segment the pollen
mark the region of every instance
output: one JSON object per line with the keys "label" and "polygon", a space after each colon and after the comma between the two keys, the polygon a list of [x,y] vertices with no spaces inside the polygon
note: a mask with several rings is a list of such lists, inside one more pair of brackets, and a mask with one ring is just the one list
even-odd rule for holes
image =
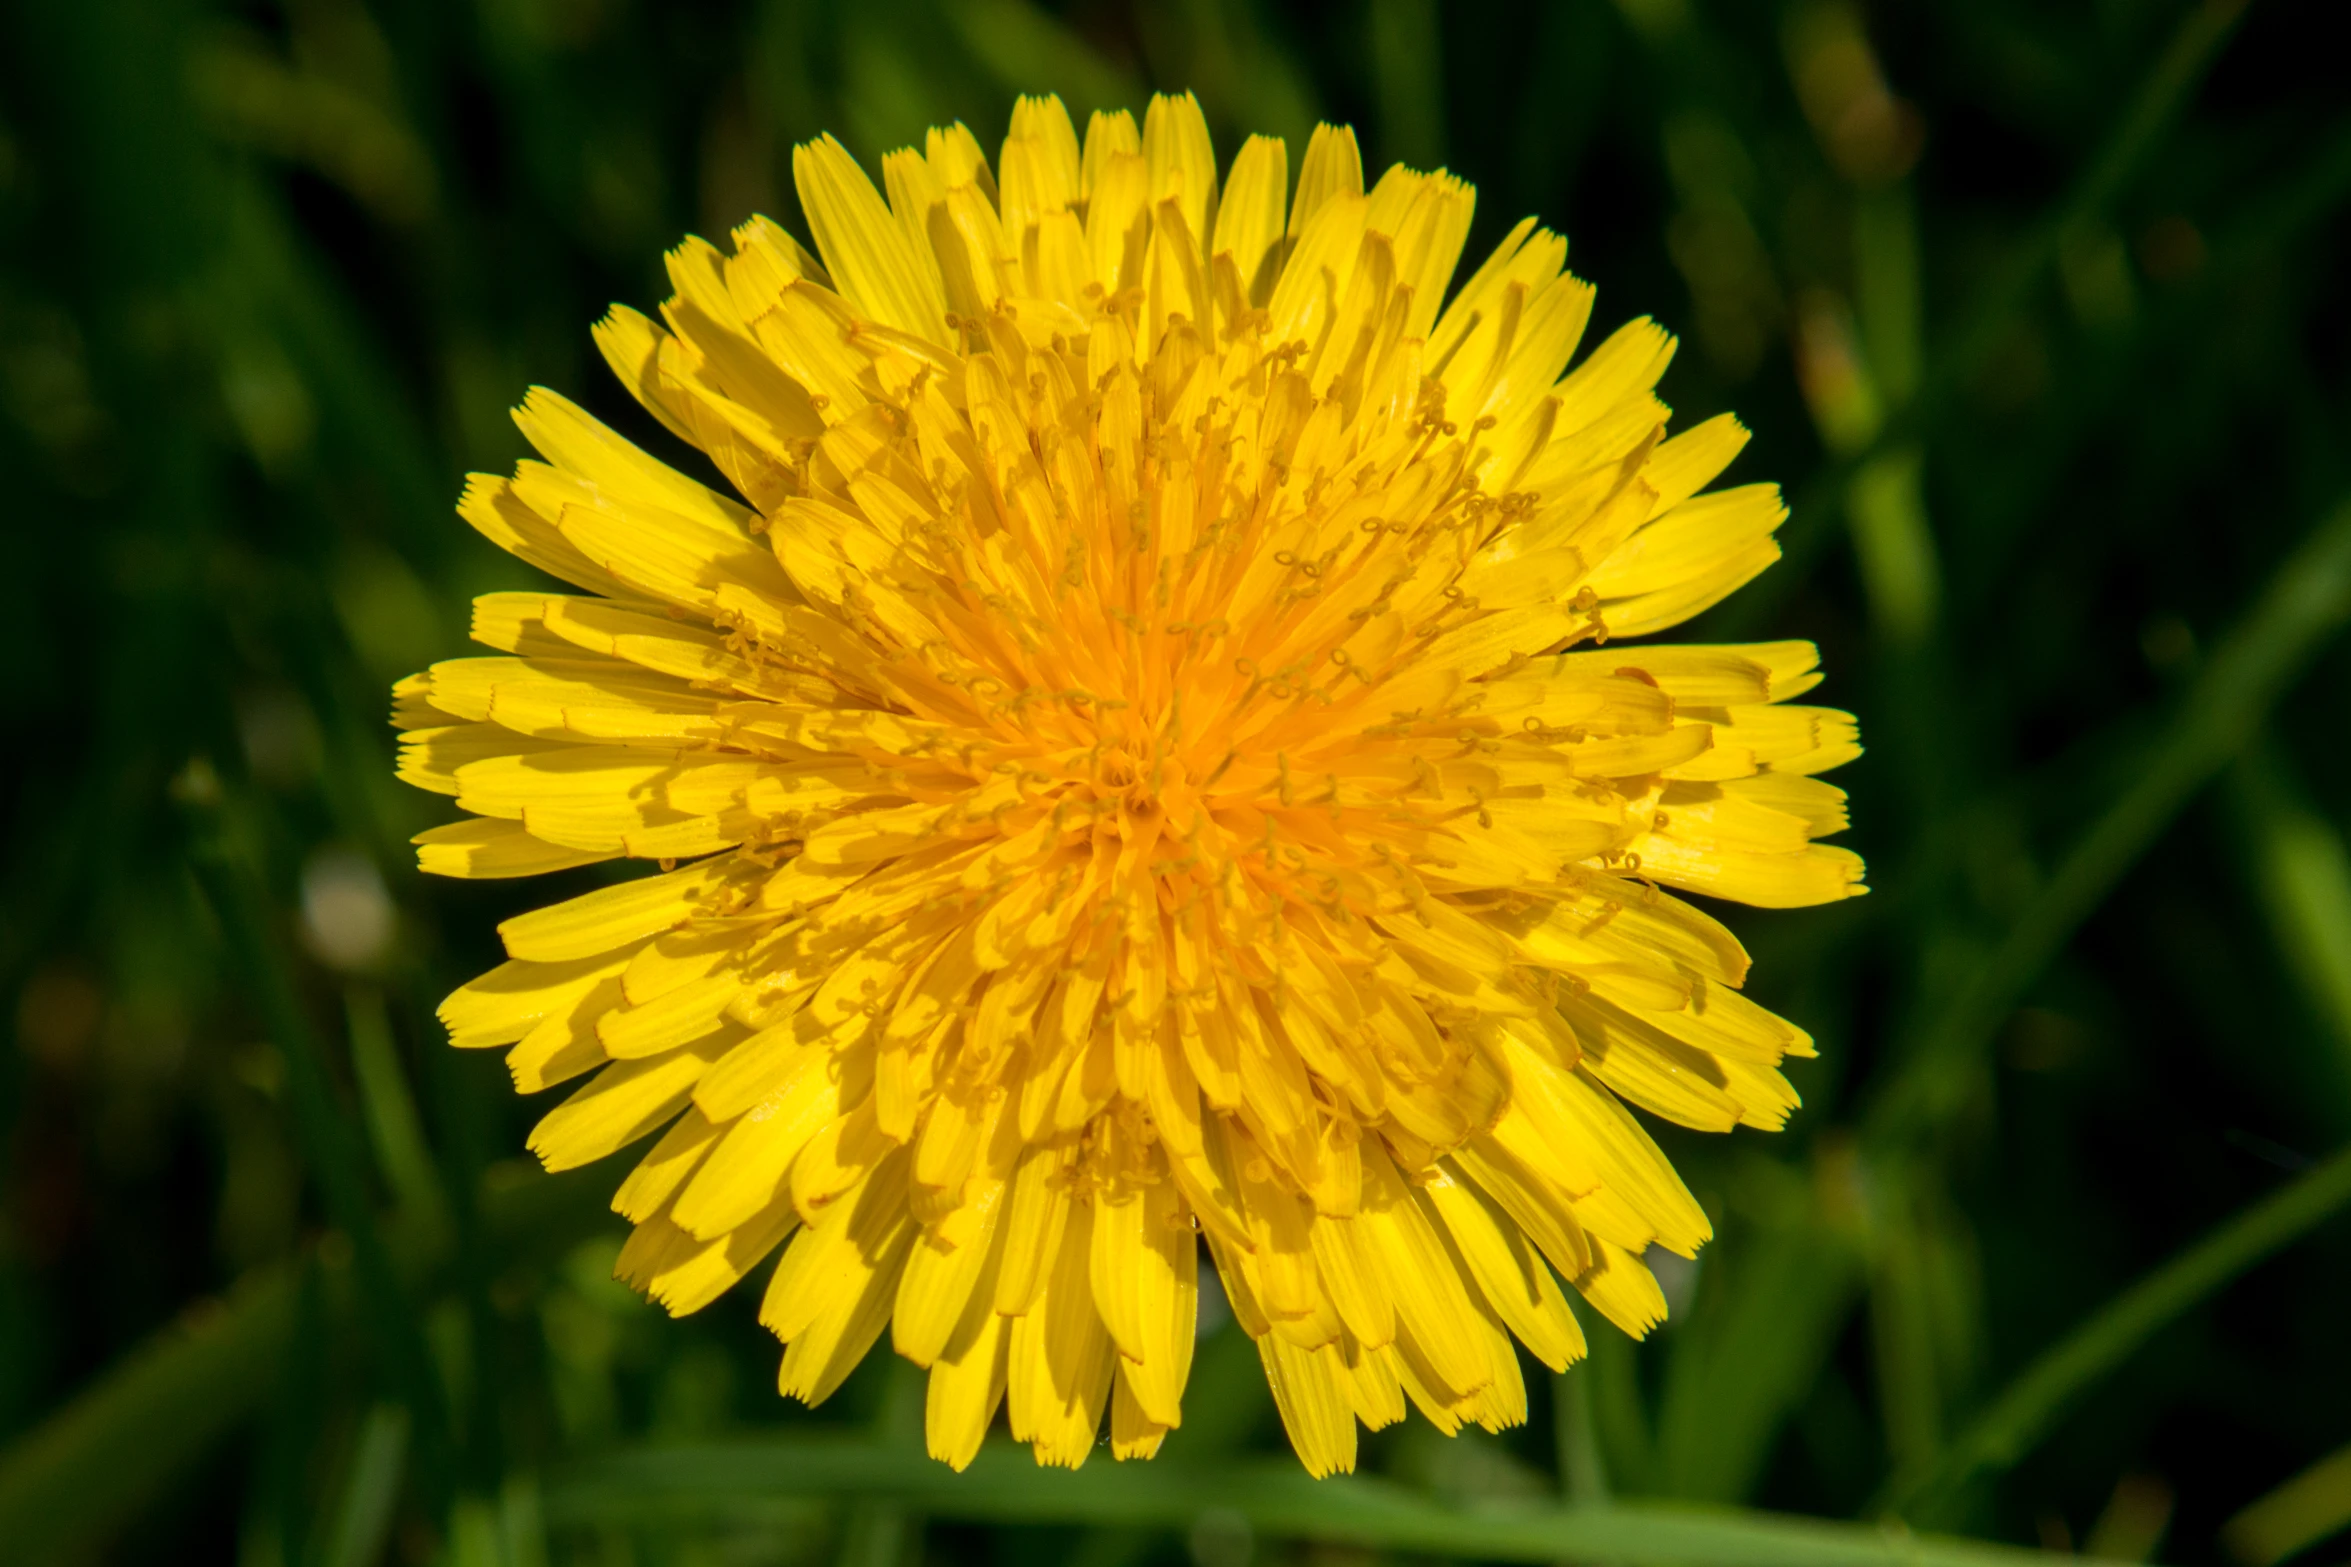
{"label": "pollen", "polygon": [[706,455],[725,489],[694,480],[543,389],[515,417],[543,460],[469,482],[460,515],[569,589],[481,597],[472,630],[496,655],[443,662],[395,688],[403,775],[466,813],[417,839],[427,872],[505,878],[623,859],[659,868],[503,924],[508,961],[443,1004],[454,1045],[503,1048],[523,1092],[584,1079],[530,1138],[550,1169],[653,1139],[613,1204],[633,1226],[620,1274],[677,1315],[767,1269],[760,1319],[784,1342],[780,1390],[821,1401],[883,1336],[927,1372],[930,1451],[961,1468],[999,1416],[1044,1464],[1083,1464],[1104,1428],[1117,1458],[1149,1456],[1181,1419],[1204,1262],[1254,1339],[1297,1454],[1318,1475],[1352,1468],[1357,1432],[1418,1410],[1447,1432],[1525,1418],[1519,1349],[1562,1368],[1586,1347],[1569,1294],[1636,1337],[1666,1311],[1643,1254],[1696,1251],[1709,1224],[1642,1125],[1778,1128],[1798,1101],[1777,1064],[1812,1052],[1805,1034],[1740,995],[1749,960],[1724,925],[1675,893],[1776,907],[1860,893],[1841,792],[1815,776],[1859,754],[1851,718],[1794,701],[1819,681],[1812,646],[1638,643],[1723,598],[1776,558],[1773,486],[1708,489],[1747,438],[1727,415],[1671,437],[1655,389],[1673,340],[1639,320],[1577,357],[1594,302],[1555,235],[1524,221],[1455,289],[1474,193],[1454,176],[1392,168],[1367,190],[1351,131],[1321,126],[1292,181],[1281,141],[1251,137],[1220,179],[1203,118],[1189,96],[1075,127],[1055,99],[1022,99],[994,167],[960,124],[883,159],[881,189],[828,137],[794,160],[813,249],[765,218],[673,251],[660,321],[617,306],[595,331],[607,361],[656,422]]}

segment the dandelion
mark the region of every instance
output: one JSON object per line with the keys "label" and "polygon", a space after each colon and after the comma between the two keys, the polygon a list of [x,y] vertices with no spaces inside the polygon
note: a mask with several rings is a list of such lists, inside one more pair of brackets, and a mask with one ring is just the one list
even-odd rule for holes
{"label": "dandelion", "polygon": [[1182,1418],[1203,1243],[1310,1471],[1350,1469],[1358,1433],[1418,1409],[1446,1432],[1525,1418],[1516,1341],[1554,1368],[1585,1350],[1560,1280],[1634,1336],[1664,1315],[1646,1248],[1691,1255],[1710,1227],[1633,1110],[1699,1129],[1778,1128],[1798,1099],[1775,1065],[1810,1042],[1739,992],[1749,960],[1727,929],[1665,887],[1774,907],[1861,892],[1840,791],[1812,776],[1858,754],[1848,716],[1790,702],[1818,681],[1811,645],[1622,646],[1711,606],[1772,561],[1782,505],[1768,484],[1702,492],[1746,439],[1728,416],[1665,439],[1667,334],[1636,320],[1567,369],[1593,308],[1556,235],[1522,222],[1446,301],[1474,194],[1451,175],[1391,168],[1367,193],[1352,132],[1319,127],[1291,188],[1282,141],[1250,138],[1220,184],[1204,120],[1189,96],[1093,119],[1082,144],[1057,100],[1022,99],[994,170],[960,124],[883,160],[884,196],[829,137],[794,159],[815,253],[767,219],[672,252],[661,323],[618,306],[595,330],[606,359],[655,420],[705,453],[735,494],[704,486],[542,389],[516,415],[543,461],[470,482],[460,513],[496,543],[578,589],[479,598],[472,632],[502,655],[444,662],[396,688],[405,776],[470,813],[417,839],[428,872],[507,878],[626,857],[660,862],[650,873],[504,923],[509,960],[444,1003],[454,1045],[503,1047],[522,1091],[586,1078],[530,1138],[549,1168],[577,1167],[658,1133],[613,1203],[634,1226],[618,1270],[675,1314],[697,1311],[776,1253],[759,1315],[783,1342],[782,1392],[823,1400],[881,1337],[927,1372],[930,1452],[966,1465],[997,1413],[1045,1464],[1082,1464],[1107,1417],[1116,1456],[1149,1456]]}

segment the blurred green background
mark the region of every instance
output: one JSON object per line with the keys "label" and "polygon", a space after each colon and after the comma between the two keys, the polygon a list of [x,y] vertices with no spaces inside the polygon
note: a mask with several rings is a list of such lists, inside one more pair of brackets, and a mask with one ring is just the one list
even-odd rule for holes
{"label": "blurred green background", "polygon": [[[1507,6],[1410,0],[874,0],[666,5],[647,0],[14,0],[0,11],[0,803],[0,1561],[232,1561],[251,1567],[844,1562],[1331,1563],[1433,1557],[1734,1562],[1945,1559],[1844,1518],[2139,1560],[2276,1562],[2351,1523],[2351,1163],[2351,654],[2333,635],[2351,609],[2351,105],[2319,5],[2017,0],[1572,0]],[[658,442],[592,354],[586,327],[613,300],[657,304],[664,248],[763,210],[796,227],[788,148],[828,128],[868,159],[957,117],[993,146],[1017,91],[1058,90],[1078,116],[1190,87],[1229,155],[1244,134],[1351,119],[1372,162],[1444,163],[1480,188],[1474,253],[1527,211],[1563,230],[1608,322],[1653,313],[1684,337],[1663,392],[1686,420],[1734,407],[1757,434],[1734,476],[1788,485],[1787,560],[1696,629],[1700,637],[1812,636],[1872,750],[1842,774],[1877,894],[1831,910],[1731,916],[1757,954],[1756,993],[1819,1035],[1787,1134],[1666,1138],[1722,1238],[1665,1279],[1675,1319],[1638,1348],[1596,1328],[1594,1358],[1556,1382],[1536,1371],[1528,1428],[1446,1442],[1417,1418],[1366,1443],[1373,1486],[1293,1482],[1253,1355],[1229,1323],[1205,1336],[1184,1426],[1154,1469],[1042,1477],[991,1456],[960,1482],[919,1458],[919,1383],[880,1354],[822,1411],[784,1404],[746,1291],[678,1324],[612,1283],[611,1169],[551,1180],[517,1158],[530,1120],[494,1056],[447,1051],[431,1006],[494,957],[496,920],[595,883],[431,883],[405,845],[445,807],[392,781],[386,683],[462,647],[470,594],[530,583],[451,514],[461,477],[524,452],[504,411],[537,381]],[[1668,1499],[1739,1505],[1695,1533]]]}

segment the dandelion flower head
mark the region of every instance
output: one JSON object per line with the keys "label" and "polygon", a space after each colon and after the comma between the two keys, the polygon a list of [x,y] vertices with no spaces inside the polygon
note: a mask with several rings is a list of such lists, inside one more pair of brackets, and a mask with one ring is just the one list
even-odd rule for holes
{"label": "dandelion flower head", "polygon": [[418,838],[426,871],[505,878],[630,857],[660,868],[506,922],[508,960],[443,1005],[455,1045],[504,1047],[521,1090],[584,1079],[530,1138],[551,1169],[655,1139],[618,1190],[624,1278],[683,1315],[770,1261],[760,1318],[784,1343],[781,1390],[821,1401],[881,1337],[927,1372],[930,1451],[965,1465],[998,1414],[1044,1464],[1082,1464],[1103,1429],[1118,1457],[1149,1456],[1182,1417],[1205,1250],[1309,1470],[1350,1469],[1358,1435],[1417,1408],[1445,1431],[1524,1420],[1518,1349],[1561,1368],[1585,1350],[1564,1286],[1635,1336],[1665,1313],[1646,1249],[1692,1254],[1710,1226],[1641,1122],[1778,1128],[1798,1099],[1776,1067],[1808,1038],[1740,994],[1749,961],[1725,926],[1666,888],[1775,907],[1859,893],[1858,859],[1814,840],[1844,826],[1843,793],[1813,776],[1858,754],[1848,716],[1790,702],[1817,682],[1811,645],[1625,646],[1716,603],[1776,558],[1777,489],[1709,486],[1746,439],[1727,415],[1670,438],[1655,388],[1673,340],[1639,319],[1574,360],[1594,303],[1556,235],[1524,221],[1447,298],[1474,201],[1458,178],[1392,167],[1367,191],[1352,132],[1318,128],[1292,183],[1282,141],[1251,137],[1220,181],[1205,120],[1188,95],[1075,127],[1057,99],[1022,99],[994,167],[960,124],[883,159],[881,191],[831,138],[800,147],[793,167],[814,250],[766,218],[672,251],[661,321],[616,306],[595,337],[627,389],[733,489],[706,487],[544,389],[516,412],[541,461],[470,481],[459,510],[481,533],[577,591],[488,594],[472,630],[499,655],[446,661],[397,687],[405,776],[469,813]]}

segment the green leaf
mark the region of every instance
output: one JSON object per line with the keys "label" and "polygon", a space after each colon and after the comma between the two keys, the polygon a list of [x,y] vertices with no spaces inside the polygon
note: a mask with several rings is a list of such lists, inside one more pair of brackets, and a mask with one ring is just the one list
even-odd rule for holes
{"label": "green leaf", "polygon": [[1184,1530],[1210,1509],[1240,1516],[1260,1536],[1301,1538],[1458,1558],[1551,1563],[1562,1558],[1667,1561],[1703,1567],[2003,1567],[2059,1560],[2035,1551],[1796,1516],[1661,1503],[1627,1503],[1601,1508],[1447,1506],[1380,1479],[1313,1479],[1291,1464],[1212,1466],[1095,1463],[1074,1474],[1039,1468],[1024,1449],[992,1445],[963,1473],[846,1433],[839,1435],[638,1449],[568,1466],[549,1477],[544,1503],[550,1525],[754,1524],[794,1497],[888,1498],[916,1507],[931,1517],[994,1524],[1120,1524]]}

